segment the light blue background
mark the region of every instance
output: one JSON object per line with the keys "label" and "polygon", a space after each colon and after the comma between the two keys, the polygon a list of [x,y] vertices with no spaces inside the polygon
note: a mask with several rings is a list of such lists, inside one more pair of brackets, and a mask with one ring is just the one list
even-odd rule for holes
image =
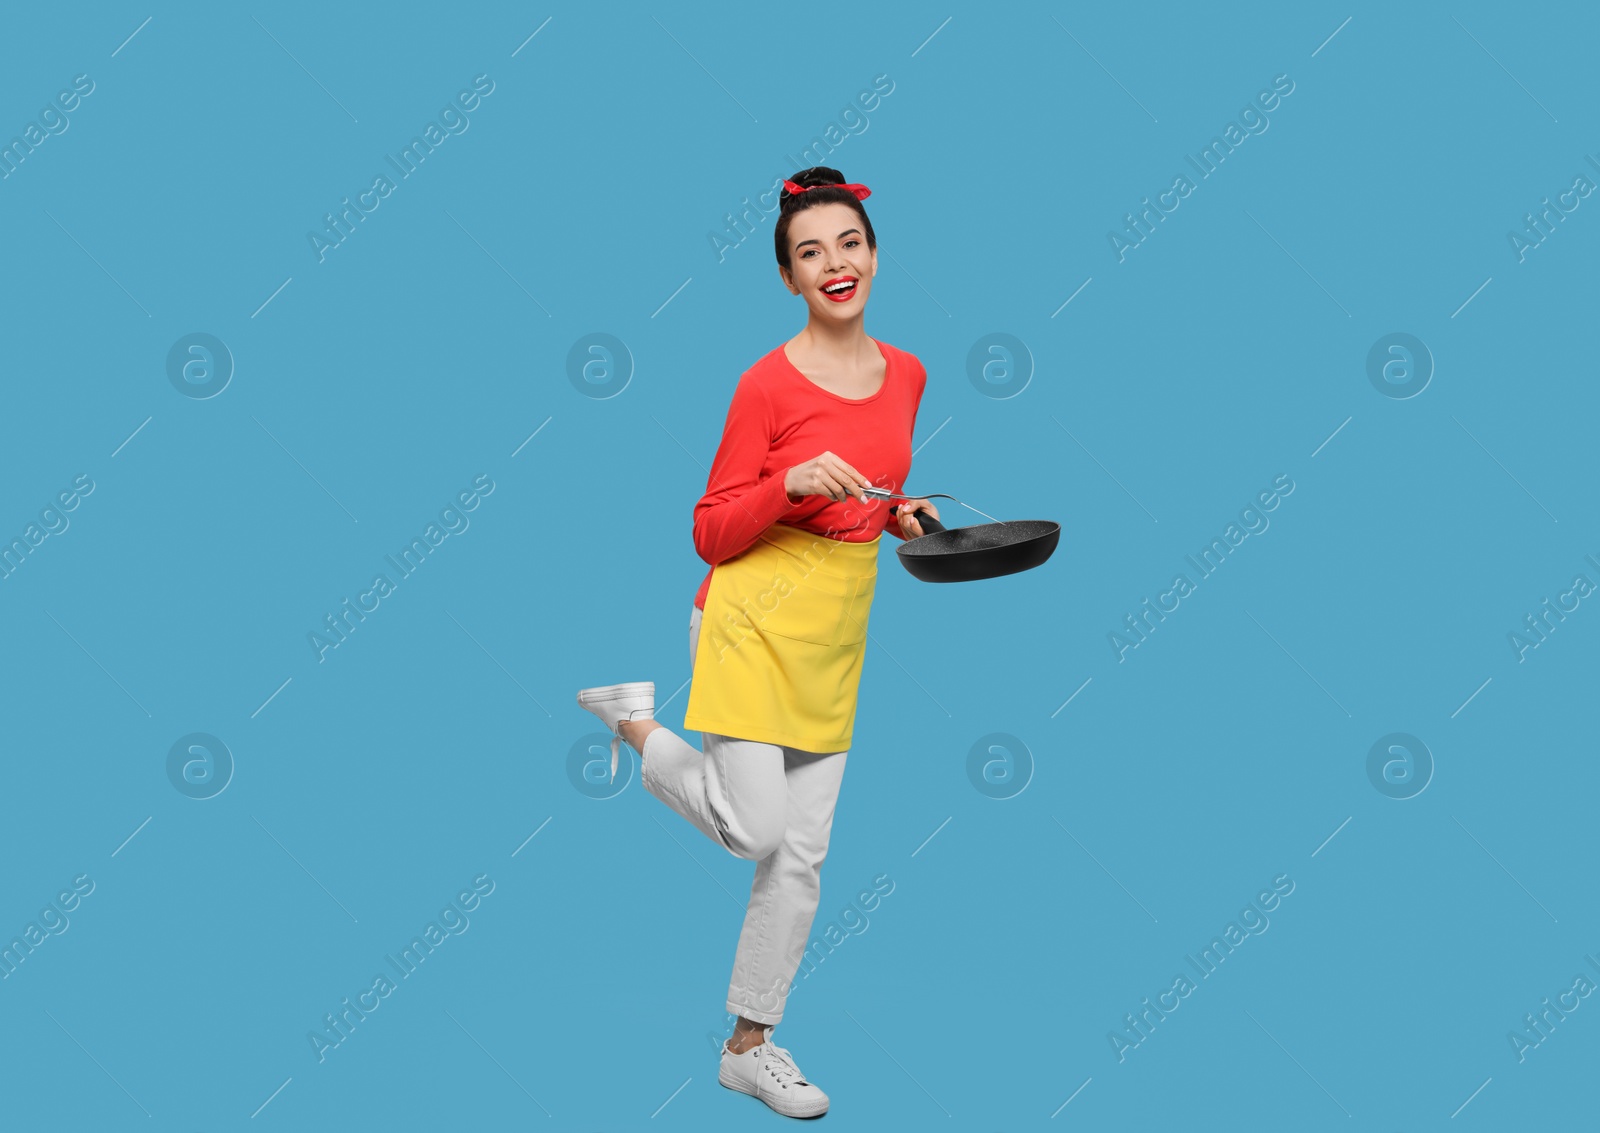
{"label": "light blue background", "polygon": [[[96,488],[0,587],[5,676],[3,943],[81,873],[96,888],[1,985],[7,1129],[707,1129],[784,1120],[716,1083],[715,1043],[752,864],[721,852],[629,779],[613,799],[579,787],[597,723],[572,700],[581,686],[652,679],[663,702],[688,679],[687,612],[702,576],[690,524],[738,374],[804,324],[770,256],[770,220],[720,261],[708,239],[881,74],[894,89],[825,162],[867,185],[881,252],[866,327],[928,368],[909,489],[951,493],[999,517],[1058,519],[1062,544],[1044,567],[997,581],[930,587],[884,558],[855,738],[833,831],[817,933],[881,874],[894,890],[792,993],[778,1039],[828,1093],[840,1129],[1570,1129],[1594,1123],[1600,1001],[1587,1000],[1519,1063],[1507,1036],[1600,956],[1593,821],[1597,597],[1520,660],[1506,636],[1600,557],[1594,462],[1596,196],[1519,263],[1506,237],[1600,155],[1591,5],[1361,5],[820,7],[739,5],[361,10],[310,4],[14,11],[8,18],[0,138],[13,136],[79,73],[95,90],[0,187],[5,280],[0,535],[13,539],[80,473]],[[306,1038],[479,874],[495,886],[455,935],[320,1064]],[[306,237],[480,73],[494,93],[322,263]],[[320,663],[306,636],[482,473],[496,485],[457,532]],[[1294,93],[1122,263],[1107,237],[1281,73]],[[1295,888],[1233,956],[1120,1062],[1107,1039],[1281,873]],[[1107,637],[1281,473],[1295,491],[1121,662]],[[189,799],[166,776],[168,748],[193,731],[221,738],[236,764],[221,795]],[[235,370],[217,397],[187,398],[167,378],[168,349],[194,331],[223,340]],[[1434,359],[1428,387],[1398,400],[1368,381],[1368,349],[1392,331],[1421,338]],[[1396,731],[1423,741],[1435,763],[1425,791],[1396,800],[1368,780],[1368,749]],[[587,397],[569,380],[568,351],[593,331],[626,344],[631,380],[617,397]],[[1015,335],[1032,358],[1028,387],[1003,399],[969,374],[968,351],[991,333]],[[1010,736],[1011,799],[990,798],[968,774],[969,749],[990,732]],[[660,716],[680,725],[686,690]]]}

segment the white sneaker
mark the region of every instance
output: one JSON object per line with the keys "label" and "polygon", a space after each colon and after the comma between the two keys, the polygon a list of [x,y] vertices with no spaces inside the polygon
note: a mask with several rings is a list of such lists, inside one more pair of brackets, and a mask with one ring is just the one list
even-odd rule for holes
{"label": "white sneaker", "polygon": [[611,746],[611,779],[615,780],[618,761],[618,745],[623,741],[615,726],[623,720],[653,719],[655,685],[647,681],[594,687],[580,690],[577,695],[578,704],[595,714],[613,735]]}
{"label": "white sneaker", "polygon": [[820,1088],[806,1080],[787,1050],[770,1042],[772,1027],[763,1028],[764,1041],[741,1054],[735,1054],[724,1044],[719,1072],[719,1082],[726,1087],[754,1096],[782,1115],[800,1118],[816,1117],[828,1112],[829,1098]]}

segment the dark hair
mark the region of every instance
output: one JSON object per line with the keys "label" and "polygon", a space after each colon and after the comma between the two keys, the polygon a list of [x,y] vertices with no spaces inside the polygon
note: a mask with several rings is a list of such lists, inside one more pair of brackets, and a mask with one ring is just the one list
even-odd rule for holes
{"label": "dark hair", "polygon": [[803,187],[817,186],[795,196],[786,189],[780,190],[779,199],[780,214],[774,229],[775,252],[778,263],[784,268],[792,271],[788,235],[791,219],[798,212],[810,207],[831,203],[842,203],[854,209],[860,217],[868,247],[876,251],[875,233],[861,201],[852,193],[836,186],[846,183],[845,177],[836,169],[825,167],[812,167],[796,173],[788,179]]}

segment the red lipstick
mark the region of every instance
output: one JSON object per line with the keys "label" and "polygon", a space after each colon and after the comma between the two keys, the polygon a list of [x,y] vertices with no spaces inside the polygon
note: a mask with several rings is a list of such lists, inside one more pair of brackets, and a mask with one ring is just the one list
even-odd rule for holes
{"label": "red lipstick", "polygon": [[[856,277],[844,275],[825,282],[822,286],[824,296],[832,301],[840,303],[848,301],[853,298],[859,289],[859,281]],[[844,283],[851,284],[846,288],[829,292],[828,288],[834,285]]]}

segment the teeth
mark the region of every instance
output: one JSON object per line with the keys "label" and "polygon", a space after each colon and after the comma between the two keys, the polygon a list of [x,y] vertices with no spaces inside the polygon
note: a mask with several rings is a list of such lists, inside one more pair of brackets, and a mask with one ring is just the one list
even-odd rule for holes
{"label": "teeth", "polygon": [[828,286],[824,288],[825,292],[832,294],[836,294],[844,290],[855,287],[854,281],[846,281],[841,283]]}

